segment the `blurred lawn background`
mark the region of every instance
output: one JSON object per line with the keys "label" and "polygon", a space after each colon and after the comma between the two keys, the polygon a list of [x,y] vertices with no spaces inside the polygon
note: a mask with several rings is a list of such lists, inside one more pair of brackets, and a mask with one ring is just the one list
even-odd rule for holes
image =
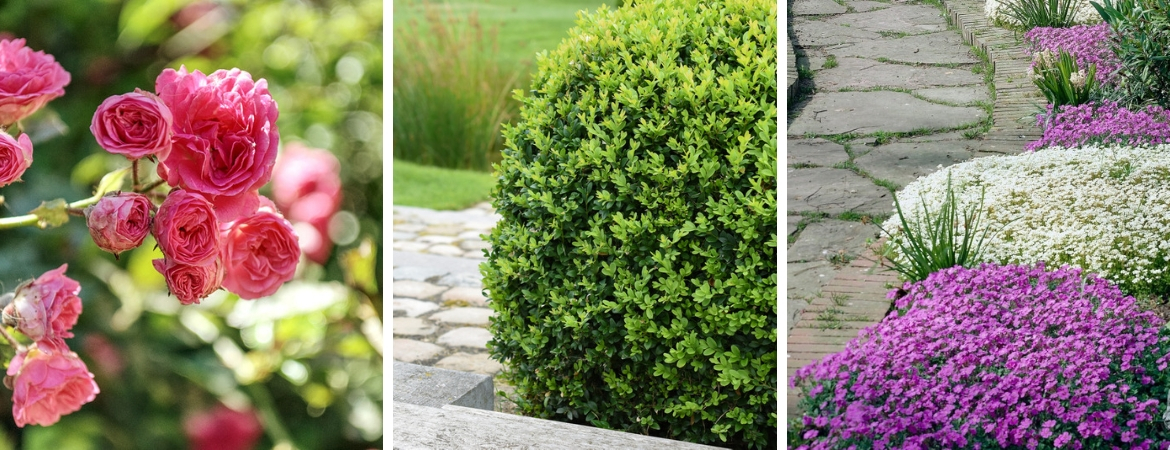
{"label": "blurred lawn background", "polygon": [[[535,2],[512,0],[487,1],[451,0],[446,2],[393,1],[394,40],[394,170],[394,204],[439,209],[459,209],[489,199],[491,187],[491,164],[498,161],[503,144],[500,125],[517,120],[519,104],[513,97],[513,89],[527,89],[531,73],[536,69],[536,54],[542,51],[555,49],[573,27],[579,11],[593,11],[609,1],[558,0]],[[427,171],[424,166],[440,167],[456,171]],[[402,160],[415,164],[399,164]]]}
{"label": "blurred lawn background", "polygon": [[[256,448],[363,449],[382,446],[382,165],[382,0],[1,0],[0,36],[25,38],[29,47],[53,55],[73,77],[64,94],[24,123],[35,144],[34,163],[21,182],[4,188],[0,216],[23,215],[47,199],[84,199],[104,173],[127,165],[125,159],[102,151],[88,130],[93,112],[106,97],[139,89],[154,91],[154,80],[164,68],[186,67],[206,72],[237,67],[267,81],[280,110],[279,122],[282,144],[297,141],[333,152],[342,163],[343,212],[334,217],[330,235],[336,246],[326,264],[303,263],[296,279],[270,298],[244,302],[221,291],[199,305],[181,307],[150,262],[161,255],[150,240],[117,260],[94,245],[82,219],[51,230],[21,229],[0,231],[0,291],[68,262],[67,275],[81,282],[84,311],[69,343],[94,373],[101,391],[95,401],[51,427],[14,427],[10,391],[0,388],[0,449],[188,449],[182,421],[219,404],[258,410],[265,431]],[[11,359],[13,349],[0,345],[0,358]]]}

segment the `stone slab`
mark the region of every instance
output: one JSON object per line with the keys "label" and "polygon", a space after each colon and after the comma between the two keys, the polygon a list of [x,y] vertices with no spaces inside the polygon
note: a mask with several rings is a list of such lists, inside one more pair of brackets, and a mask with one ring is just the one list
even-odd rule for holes
{"label": "stone slab", "polygon": [[444,334],[438,338],[437,343],[449,347],[463,347],[481,349],[486,349],[486,344],[492,337],[489,331],[483,328],[471,327],[461,327],[452,330]]}
{"label": "stone slab", "polygon": [[947,30],[947,22],[937,7],[922,5],[894,5],[887,8],[841,15],[826,20],[827,23],[841,25],[873,32],[886,32],[909,33],[934,32]]}
{"label": "stone slab", "polygon": [[846,7],[839,4],[832,0],[794,0],[792,4],[792,8],[789,13],[794,16],[819,15],[828,15],[845,13],[847,11]]}
{"label": "stone slab", "polygon": [[439,309],[439,305],[431,302],[408,298],[393,298],[393,310],[396,315],[400,312],[407,317],[418,317],[429,312]]}
{"label": "stone slab", "polygon": [[830,167],[836,164],[848,161],[849,156],[844,147],[834,142],[819,138],[812,139],[788,139],[787,144],[787,165],[803,164]]}
{"label": "stone slab", "polygon": [[437,268],[441,268],[445,270],[449,273],[456,272],[474,272],[478,273],[480,261],[473,261],[465,258],[423,254],[419,253],[396,251],[392,253],[392,261],[393,267],[408,266],[420,266]]}
{"label": "stone slab", "polygon": [[437,332],[437,327],[425,319],[408,317],[394,317],[392,325],[393,335],[398,336],[406,336],[415,337],[428,336]]}
{"label": "stone slab", "polygon": [[826,135],[847,133],[868,134],[880,131],[891,132],[906,132],[923,129],[934,129],[953,128],[976,123],[986,118],[986,112],[983,108],[949,106],[930,103],[901,92],[881,91],[865,92],[828,92],[815,94],[800,114],[788,128],[788,136],[801,136],[807,133]]}
{"label": "stone slab", "polygon": [[444,256],[461,257],[466,251],[454,245],[442,244],[437,244],[428,248],[426,252]]}
{"label": "stone slab", "polygon": [[901,142],[879,146],[865,155],[855,159],[855,164],[875,178],[889,181],[904,187],[920,177],[937,171],[940,165],[946,167],[973,158],[975,153],[967,149],[964,142],[946,141],[934,142]]}
{"label": "stone slab", "polygon": [[[851,57],[839,57],[837,66],[831,69],[824,69],[816,74],[816,83],[818,90],[869,89],[877,87],[891,87],[909,89],[920,89],[936,87],[983,85],[983,77],[966,69],[883,63],[870,59]],[[987,91],[985,86],[982,91]]]}
{"label": "stone slab", "polygon": [[443,348],[434,344],[408,339],[393,339],[393,358],[396,360],[411,363],[429,360],[434,358],[442,352]]}
{"label": "stone slab", "polygon": [[891,7],[891,4],[874,1],[864,0],[859,1],[846,1],[846,6],[853,8],[855,12],[864,12]]}
{"label": "stone slab", "polygon": [[790,299],[799,299],[805,305],[809,304],[806,300],[822,294],[822,289],[837,275],[829,261],[822,260],[805,263],[790,263],[786,264],[788,279],[786,296]]}
{"label": "stone slab", "polygon": [[421,252],[425,250],[430,245],[425,243],[409,241],[394,241],[393,244],[393,249],[398,251],[409,252]]}
{"label": "stone slab", "polygon": [[461,287],[482,288],[482,283],[483,275],[478,271],[478,264],[484,261],[483,259],[474,260],[465,258],[459,258],[465,261],[470,261],[475,262],[477,266],[474,271],[463,271],[453,272],[440,278],[437,283],[444,286]]}
{"label": "stone slab", "polygon": [[719,447],[714,447],[641,435],[491,411],[448,405],[441,408],[430,408],[397,401],[393,403],[393,448],[403,450],[458,449],[472,448],[487,449],[605,450],[614,449],[644,450],[657,449],[715,449]]}
{"label": "stone slab", "polygon": [[867,239],[875,239],[880,230],[876,225],[830,219],[825,219],[808,225],[801,233],[800,237],[788,251],[787,262],[806,262],[826,259],[832,255],[841,254],[854,259],[864,251]]}
{"label": "stone slab", "polygon": [[798,224],[804,218],[800,216],[793,216],[789,215],[791,216],[787,216],[787,235],[790,236],[794,235],[796,233]]}
{"label": "stone slab", "polygon": [[393,220],[398,221],[400,220],[417,223],[434,224],[459,224],[465,222],[477,222],[491,220],[499,220],[502,216],[493,213],[487,215],[475,213],[476,214],[456,211],[439,211],[423,208],[395,205],[393,208]]}
{"label": "stone slab", "polygon": [[967,86],[963,87],[945,87],[922,89],[914,91],[914,94],[933,101],[965,105],[977,102],[991,100],[990,92],[988,88],[984,86]]}
{"label": "stone slab", "polygon": [[481,353],[473,354],[461,352],[457,352],[436,362],[434,367],[459,371],[490,375],[494,375],[500,372],[504,368],[502,364],[490,358],[489,354]]}
{"label": "stone slab", "polygon": [[489,322],[490,317],[494,316],[494,311],[487,308],[463,307],[458,307],[430,315],[428,319],[447,325],[469,325],[486,326]]}
{"label": "stone slab", "polygon": [[393,366],[394,376],[393,401],[426,407],[438,408],[447,405],[455,405],[489,411],[493,411],[495,396],[492,377],[488,375],[423,366],[395,361]]}
{"label": "stone slab", "polygon": [[445,287],[437,286],[429,283],[416,281],[402,280],[404,281],[395,281],[392,285],[392,289],[394,297],[405,297],[419,299],[424,299],[441,293],[447,289]]}
{"label": "stone slab", "polygon": [[944,31],[944,32],[910,36],[894,39],[883,39],[869,40],[846,44],[831,50],[839,57],[847,56],[871,58],[884,58],[890,61],[917,64],[974,64],[979,61],[970,53],[970,48],[963,43],[958,33]]}
{"label": "stone slab", "polygon": [[880,34],[864,30],[852,28],[817,20],[793,19],[792,27],[795,37],[793,42],[794,46],[803,48],[832,46],[836,45],[858,43],[881,38]]}
{"label": "stone slab", "polygon": [[447,305],[448,303],[463,304],[467,306],[481,307],[487,304],[487,297],[482,294],[482,289],[470,287],[455,287],[443,293],[439,300]]}
{"label": "stone slab", "polygon": [[393,268],[393,281],[414,281],[425,282],[431,279],[440,277],[450,272],[446,269],[441,267],[413,266],[399,266]]}
{"label": "stone slab", "polygon": [[892,198],[888,189],[875,185],[870,181],[846,169],[810,168],[789,170],[787,180],[788,210],[803,212],[822,212],[834,215],[850,211],[865,214],[883,214],[892,210]]}

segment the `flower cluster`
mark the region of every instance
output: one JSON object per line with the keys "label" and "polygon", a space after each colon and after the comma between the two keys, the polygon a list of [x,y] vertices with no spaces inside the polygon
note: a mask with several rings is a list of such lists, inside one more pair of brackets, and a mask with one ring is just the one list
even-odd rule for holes
{"label": "flower cluster", "polygon": [[122,194],[105,197],[86,212],[88,225],[99,247],[115,253],[139,246],[147,231],[154,236],[165,258],[154,260],[154,267],[165,277],[169,290],[184,304],[196,303],[222,287],[248,300],[270,295],[293,276],[300,254],[295,231],[268,199],[261,196],[257,190],[272,178],[279,136],[275,122],[279,113],[263,79],[254,82],[249,74],[238,69],[217,71],[209,75],[183,67],[178,70],[165,69],[155,81],[157,94],[141,91],[111,97],[101,104],[93,118],[91,130],[100,145],[111,153],[123,155],[135,163],[141,158],[158,158],[158,176],[173,189],[160,204],[152,221],[149,216],[154,206],[142,194]]}
{"label": "flower cluster", "polygon": [[328,232],[330,219],[341,207],[341,194],[340,163],[334,155],[327,150],[315,149],[294,143],[286,146],[276,163],[272,179],[274,201],[292,223],[300,239],[300,248],[310,260],[322,264],[327,260],[333,244]]}
{"label": "flower cluster", "polygon": [[[985,0],[985,16],[989,19],[993,21],[997,20],[1008,24],[1019,25],[1019,22],[1007,13],[1008,9],[1005,4],[1011,2],[1028,1],[1026,0]],[[1089,0],[1072,0],[1072,6],[1075,11],[1073,15],[1073,22],[1081,24],[1101,23],[1101,17],[1092,6]]]}
{"label": "flower cluster", "polygon": [[0,39],[0,187],[19,181],[24,172],[31,166],[33,159],[33,146],[28,136],[23,133],[18,138],[5,132],[10,126],[31,115],[50,101],[64,94],[64,86],[70,82],[70,76],[52,56],[39,51],[35,52],[25,46],[25,39]]}
{"label": "flower cluster", "polygon": [[1108,24],[1103,23],[1095,25],[1079,25],[1067,28],[1036,27],[1025,33],[1023,40],[1028,44],[1028,51],[1035,54],[1045,51],[1056,52],[1063,50],[1074,56],[1078,67],[1087,68],[1091,63],[1097,66],[1096,78],[1103,85],[1112,83],[1117,80],[1120,61],[1110,47],[1109,38],[1111,32]]}
{"label": "flower cluster", "polygon": [[863,332],[842,351],[796,371],[790,386],[804,388],[808,409],[803,419],[803,448],[908,448],[1154,448],[1160,436],[1170,335],[1159,331],[1162,321],[1104,279],[1065,267],[1051,272],[1043,266],[998,266],[987,264],[971,269],[957,267],[937,272],[923,281],[902,287],[909,292],[895,303],[899,310]]}
{"label": "flower cluster", "polygon": [[1086,145],[1123,144],[1133,146],[1137,145],[1170,143],[1170,117],[1166,110],[1156,105],[1150,105],[1138,111],[1132,111],[1112,101],[1106,100],[1100,102],[1061,107],[1054,115],[1052,106],[1048,105],[1046,113],[1037,116],[1037,122],[1044,131],[1041,139],[1025,145],[1026,150],[1034,150],[1050,147],[1077,147]]}
{"label": "flower cluster", "polygon": [[35,342],[27,348],[17,345],[17,353],[8,366],[6,383],[14,389],[13,413],[17,426],[32,424],[46,426],[57,422],[61,416],[78,410],[83,405],[93,400],[99,391],[93,377],[76,353],[70,350],[64,340],[73,336],[71,329],[76,323],[82,308],[79,283],[64,275],[68,265],[63,265],[17,288],[11,301],[3,310],[3,324],[14,327]]}
{"label": "flower cluster", "polygon": [[[1137,148],[1118,146],[1053,149],[1016,155],[979,158],[952,166],[912,182],[897,195],[902,205],[925,205],[934,212],[945,199],[948,173],[960,204],[974,204],[984,195],[983,224],[992,230],[983,245],[983,261],[1004,264],[1030,264],[1040,261],[1053,265],[1069,264],[1097,274],[1116,283],[1128,294],[1170,294],[1170,189],[1170,144]],[[894,240],[903,238],[896,216],[883,225]],[[908,223],[920,223],[922,209],[907,207],[904,211]]]}

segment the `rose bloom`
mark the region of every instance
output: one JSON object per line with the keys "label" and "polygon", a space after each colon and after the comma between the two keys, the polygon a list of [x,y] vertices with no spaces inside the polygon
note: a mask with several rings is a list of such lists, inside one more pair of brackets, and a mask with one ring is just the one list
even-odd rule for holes
{"label": "rose bloom", "polygon": [[[224,288],[244,299],[254,299],[271,295],[285,282],[293,278],[300,255],[300,250],[297,236],[290,223],[273,208],[265,205],[251,216],[231,224],[223,233]],[[261,203],[270,203],[266,198]]]}
{"label": "rose bloom", "polygon": [[200,265],[193,265],[178,263],[172,260],[164,259],[156,259],[151,261],[158,272],[164,275],[169,291],[177,297],[183,305],[197,304],[204,298],[211,294],[221,287],[224,274],[222,263],[217,257],[210,262]]}
{"label": "rose bloom", "polygon": [[181,67],[179,71],[165,69],[156,80],[156,92],[172,112],[174,134],[171,152],[158,166],[158,175],[170,185],[205,194],[226,222],[255,212],[256,191],[270,180],[277,153],[279,137],[276,122],[278,115],[277,105],[269,93],[266,80],[253,81],[249,73],[236,69],[229,71],[220,70],[208,75]]}
{"label": "rose bloom", "polygon": [[242,412],[233,410],[223,405],[219,405],[213,409],[190,417],[184,423],[184,430],[188,438],[191,450],[250,450],[255,446],[263,431],[261,424],[255,413],[250,410]]}
{"label": "rose bloom", "polygon": [[95,204],[85,209],[87,224],[92,238],[99,248],[117,255],[125,251],[138,247],[150,231],[151,225],[151,214],[156,208],[145,195],[134,193],[120,193],[105,196]]}
{"label": "rose bloom", "polygon": [[55,60],[52,56],[40,51],[35,52],[25,46],[25,39],[0,40],[0,127],[8,126],[34,113],[51,100],[64,95],[64,86],[70,83],[70,75]]}
{"label": "rose bloom", "polygon": [[199,194],[184,190],[175,190],[170,193],[160,206],[153,222],[152,232],[165,257],[179,263],[193,265],[202,265],[212,261],[219,255],[221,245],[218,218],[211,204]]}
{"label": "rose bloom", "polygon": [[0,188],[20,180],[24,172],[31,166],[33,159],[32,155],[33,151],[32,143],[26,134],[21,134],[19,138],[15,138],[0,130]]}
{"label": "rose bloom", "polygon": [[92,119],[90,130],[101,147],[111,153],[123,155],[132,160],[139,159],[153,154],[163,160],[169,155],[172,135],[171,127],[173,119],[170,109],[154,94],[137,89],[132,93],[112,96],[108,98],[99,106]]}
{"label": "rose bloom", "polygon": [[76,323],[82,309],[82,303],[79,297],[80,287],[78,282],[64,275],[67,268],[66,264],[54,270],[48,271],[36,279],[17,288],[13,302],[4,308],[4,314],[15,321],[18,330],[35,341],[43,341],[73,337],[71,329]]}
{"label": "rose bloom", "polygon": [[13,397],[13,415],[17,426],[22,427],[28,424],[48,426],[57,422],[61,416],[79,410],[81,406],[93,400],[100,391],[83,361],[61,341],[52,345],[42,346],[38,343],[30,346],[26,352],[16,354],[8,366],[7,375],[12,377]]}

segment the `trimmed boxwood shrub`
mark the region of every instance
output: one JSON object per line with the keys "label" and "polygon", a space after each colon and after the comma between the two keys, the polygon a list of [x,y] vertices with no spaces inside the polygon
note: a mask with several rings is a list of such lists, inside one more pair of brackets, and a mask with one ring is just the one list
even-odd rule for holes
{"label": "trimmed boxwood shrub", "polygon": [[791,386],[801,389],[804,415],[791,436],[790,447],[801,449],[858,448],[888,449],[967,448],[1166,448],[1170,435],[1161,421],[1170,378],[1167,366],[1170,336],[1160,319],[1108,281],[1066,266],[1054,271],[1038,266],[1000,266],[985,264],[973,269],[955,267],[934,273],[924,281],[903,286],[908,293],[894,303],[897,309],[877,325],[866,329],[842,351],[796,371]]}
{"label": "trimmed boxwood shrub", "polygon": [[500,220],[490,236],[491,249],[482,270],[492,309],[490,353],[507,366],[503,377],[515,386],[517,407],[529,415],[689,441],[755,448],[775,448],[777,364],[776,3],[758,0],[658,0],[583,15],[557,50],[540,57],[530,93],[518,96],[523,103],[520,122],[505,129],[506,144],[493,197]]}

